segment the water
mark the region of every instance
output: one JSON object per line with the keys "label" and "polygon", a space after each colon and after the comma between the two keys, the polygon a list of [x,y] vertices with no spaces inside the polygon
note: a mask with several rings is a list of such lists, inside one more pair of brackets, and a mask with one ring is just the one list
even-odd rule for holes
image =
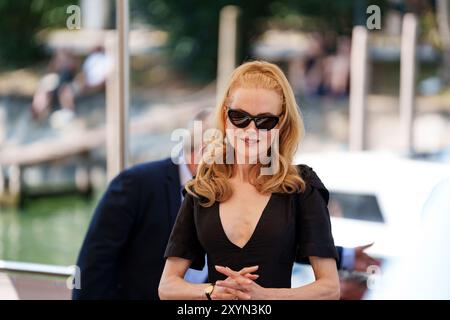
{"label": "water", "polygon": [[[8,260],[24,262],[64,265],[74,265],[93,213],[102,191],[88,201],[79,196],[49,197],[28,201],[24,209],[0,208],[0,260]],[[31,121],[28,109],[31,102],[31,97],[0,97],[0,116],[7,125],[0,133],[0,143],[3,138],[10,144],[26,144],[43,139],[58,136],[60,132],[48,125],[48,121],[38,123]],[[131,163],[160,159],[169,156],[171,150],[175,143],[170,142],[170,134],[173,128],[167,127],[151,133],[146,132],[132,136],[130,140],[130,157]],[[79,100],[77,106],[77,112],[84,125],[88,129],[104,125],[105,121],[104,95],[100,94],[95,96]],[[61,164],[66,167],[60,168],[53,163],[39,166],[34,172],[43,173],[48,166],[49,175],[42,175],[47,183],[52,182],[49,176],[60,176],[64,179],[68,175],[73,177],[73,173],[67,168],[67,161]],[[156,102],[139,98],[133,95],[133,103],[130,109],[130,117],[134,118],[139,117],[150,110]],[[104,163],[105,155],[105,148],[99,148],[91,153],[93,159]],[[30,185],[31,181],[25,171],[26,182]],[[161,99],[157,101],[160,106],[164,104],[166,100]],[[205,102],[196,102],[197,106],[202,107]],[[38,189],[42,179],[35,183]],[[186,114],[186,124],[191,116]],[[179,100],[185,104],[189,99]]]}
{"label": "water", "polygon": [[[74,265],[92,216],[94,209],[104,189],[88,201],[79,196],[49,197],[28,201],[24,209],[8,209],[0,207],[0,260],[4,260],[63,265]],[[6,118],[8,125],[5,134],[9,143],[25,144],[46,138],[56,136],[60,133],[45,122],[41,123],[30,122],[29,115],[26,108],[30,99],[0,98],[0,106],[7,106]],[[150,133],[146,132],[133,135],[130,139],[130,162],[135,163],[159,159],[169,156],[172,148],[176,143],[170,141],[170,134],[175,127],[165,127]],[[40,185],[51,184],[56,180],[70,180],[73,175],[67,161],[56,165],[55,163],[40,165],[31,173],[24,172],[25,184],[39,191]],[[99,96],[83,102],[77,109],[86,128],[97,127],[103,124],[105,120],[104,107],[104,96]],[[130,117],[138,117],[152,108],[152,103],[138,100],[132,107]],[[105,148],[99,148],[91,152],[92,161],[103,163],[105,158]],[[192,115],[186,113],[179,116],[186,117],[186,124]],[[48,177],[59,177],[52,180]],[[48,175],[43,174],[48,171]]]}
{"label": "water", "polygon": [[27,262],[63,265],[74,265],[80,248],[89,224],[99,196],[97,195],[88,200],[76,195],[53,198],[43,198],[30,201],[24,209],[0,208],[0,259]]}

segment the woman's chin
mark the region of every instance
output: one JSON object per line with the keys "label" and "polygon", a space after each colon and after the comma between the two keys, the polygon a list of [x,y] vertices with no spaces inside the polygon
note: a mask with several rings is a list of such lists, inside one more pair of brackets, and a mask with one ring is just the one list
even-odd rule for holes
{"label": "woman's chin", "polygon": [[235,162],[237,164],[256,164],[261,162],[260,160],[265,158],[261,155],[256,152],[253,152],[249,151],[244,153],[239,153],[236,155]]}

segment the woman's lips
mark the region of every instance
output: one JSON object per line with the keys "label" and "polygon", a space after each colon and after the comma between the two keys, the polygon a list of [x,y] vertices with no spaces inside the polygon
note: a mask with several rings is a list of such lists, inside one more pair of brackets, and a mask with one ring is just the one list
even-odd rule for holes
{"label": "woman's lips", "polygon": [[259,141],[259,139],[254,139],[247,137],[243,138],[240,139],[247,145],[253,145],[258,143]]}

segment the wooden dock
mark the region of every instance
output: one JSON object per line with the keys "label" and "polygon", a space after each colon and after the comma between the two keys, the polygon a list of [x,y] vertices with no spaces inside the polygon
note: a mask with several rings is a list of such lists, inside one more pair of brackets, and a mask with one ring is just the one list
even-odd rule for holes
{"label": "wooden dock", "polygon": [[[107,140],[107,133],[106,126],[96,128],[71,131],[52,138],[46,138],[29,144],[0,147],[0,203],[16,205],[20,203],[24,188],[23,173],[25,168],[38,165],[51,163],[75,157],[80,157],[86,160],[82,162],[85,167],[79,170],[88,170],[90,155],[93,150],[105,147]],[[172,129],[185,127],[192,116],[203,108],[214,105],[214,96],[208,95],[202,98],[168,105],[153,106],[145,115],[131,119],[129,128],[131,135],[148,134],[167,131]],[[89,181],[84,183],[80,191],[86,191],[91,185]]]}

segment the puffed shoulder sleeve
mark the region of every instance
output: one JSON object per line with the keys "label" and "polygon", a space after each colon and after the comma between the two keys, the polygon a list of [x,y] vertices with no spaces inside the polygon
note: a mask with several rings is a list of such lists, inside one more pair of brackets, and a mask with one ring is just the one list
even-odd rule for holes
{"label": "puffed shoulder sleeve", "polygon": [[184,193],[185,196],[180,209],[169,239],[164,256],[165,258],[172,257],[178,257],[190,260],[192,261],[191,268],[199,270],[202,270],[205,263],[205,252],[198,239],[197,231],[194,214],[195,208],[195,201],[193,196],[187,193]]}
{"label": "puffed shoulder sleeve", "polygon": [[313,256],[338,259],[337,251],[335,247],[331,229],[331,225],[329,212],[327,206],[329,198],[329,192],[314,171],[309,167],[305,165],[299,165],[299,171],[306,184],[306,189],[297,195],[297,217],[296,221],[297,235],[297,239],[298,243],[296,260],[301,261],[308,257]]}

